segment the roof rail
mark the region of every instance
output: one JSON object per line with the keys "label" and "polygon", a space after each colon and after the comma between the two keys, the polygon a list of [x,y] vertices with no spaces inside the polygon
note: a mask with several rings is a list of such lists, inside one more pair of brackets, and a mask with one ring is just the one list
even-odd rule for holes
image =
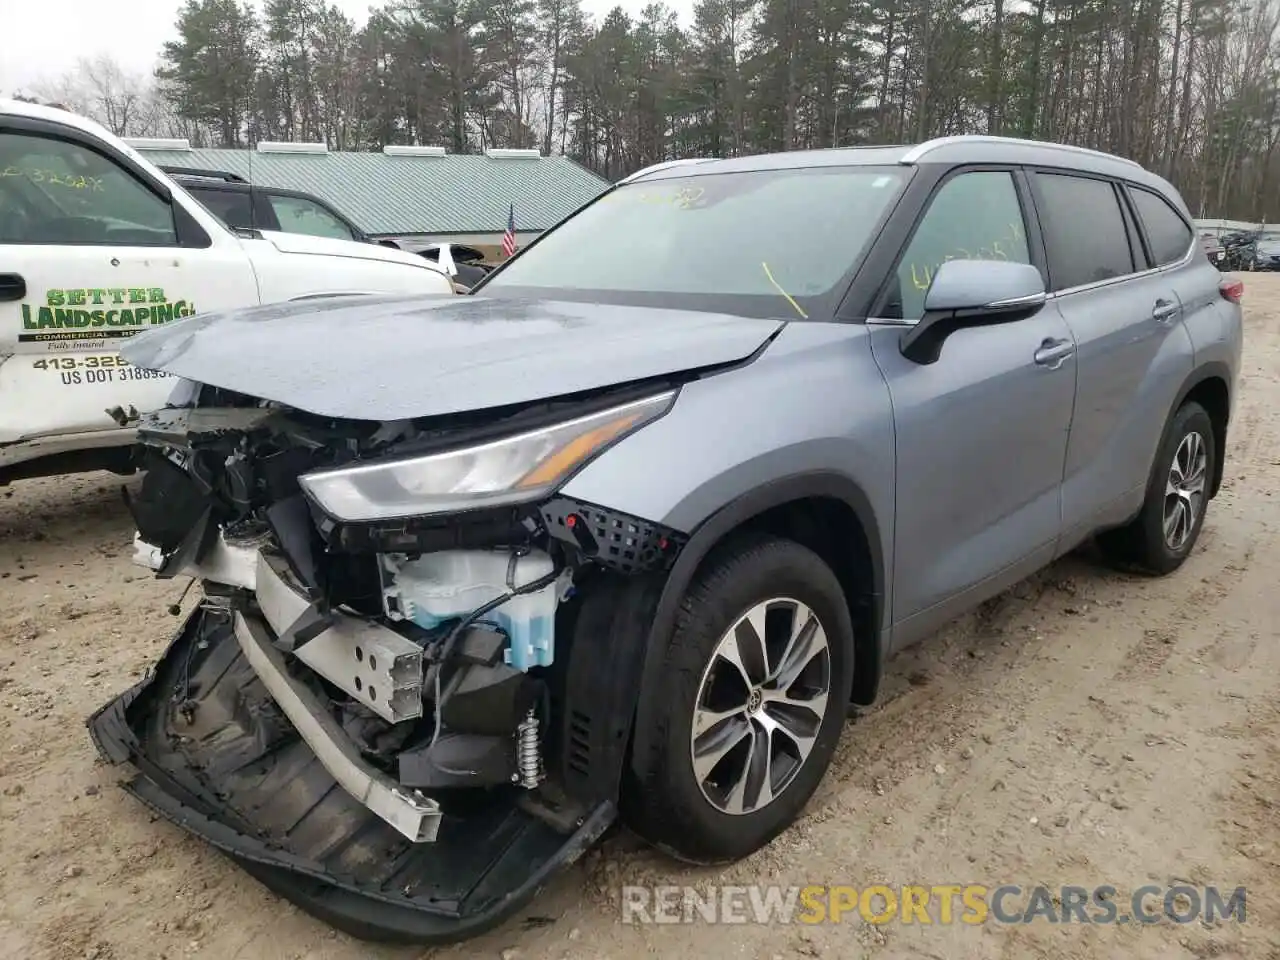
{"label": "roof rail", "polygon": [[244,177],[228,171],[165,165],[161,165],[160,169],[168,175],[236,183],[248,183]]}
{"label": "roof rail", "polygon": [[442,146],[410,145],[385,145],[382,152],[387,156],[420,157],[442,157],[446,155],[446,148]]}
{"label": "roof rail", "polygon": [[617,181],[618,185],[629,183],[642,177],[662,170],[680,166],[690,165],[710,161],[718,158],[702,157],[700,158],[686,158],[660,162],[641,169]]}
{"label": "roof rail", "polygon": [[262,153],[291,154],[326,154],[328,150],[325,142],[307,142],[259,141],[256,146],[257,152]]}
{"label": "roof rail", "polygon": [[936,138],[912,147],[898,160],[902,164],[913,164],[918,162],[929,153],[942,147],[954,144],[998,144],[1031,146],[1097,157],[1117,161],[1142,169],[1141,165],[1131,159],[1093,149],[1066,144],[1017,138],[985,135],[957,135]]}
{"label": "roof rail", "polygon": [[189,140],[185,138],[151,138],[137,137],[135,138],[123,138],[124,142],[129,146],[140,151],[152,150],[157,151],[179,151],[188,152],[192,150]]}

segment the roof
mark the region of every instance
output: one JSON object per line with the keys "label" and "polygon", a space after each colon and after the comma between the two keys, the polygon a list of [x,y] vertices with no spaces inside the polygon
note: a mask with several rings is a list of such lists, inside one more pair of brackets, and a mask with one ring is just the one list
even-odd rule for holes
{"label": "roof", "polygon": [[500,232],[506,229],[509,205],[513,203],[517,231],[543,231],[610,186],[608,182],[563,156],[499,158],[482,155],[389,155],[381,152],[265,153],[243,149],[156,149],[137,140],[130,143],[155,165],[226,171],[243,177],[253,184],[308,192],[327,200],[369,234],[457,233]]}
{"label": "roof", "polygon": [[626,181],[663,179],[742,171],[864,165],[912,165],[928,163],[1003,163],[1067,168],[1125,179],[1170,191],[1168,183],[1129,159],[1085,148],[1049,142],[979,135],[962,135],[940,138],[912,146],[849,147],[794,151],[726,159],[695,159],[659,164],[632,175]]}

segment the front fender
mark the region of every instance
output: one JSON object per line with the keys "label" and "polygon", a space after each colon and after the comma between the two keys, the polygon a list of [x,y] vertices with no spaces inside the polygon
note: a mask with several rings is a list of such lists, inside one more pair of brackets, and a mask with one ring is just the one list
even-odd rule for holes
{"label": "front fender", "polygon": [[[860,324],[790,324],[755,362],[685,385],[670,412],[604,453],[566,484],[564,495],[648,519],[690,535],[668,575],[649,627],[635,700],[659,695],[661,660],[681,601],[708,551],[734,530],[773,507],[807,498],[836,499],[850,507],[864,530],[872,556],[875,662],[862,665],[876,672],[883,652],[883,613],[888,607],[893,536],[894,432],[888,392]],[[633,757],[646,755],[649,732],[640,725],[633,730]]]}

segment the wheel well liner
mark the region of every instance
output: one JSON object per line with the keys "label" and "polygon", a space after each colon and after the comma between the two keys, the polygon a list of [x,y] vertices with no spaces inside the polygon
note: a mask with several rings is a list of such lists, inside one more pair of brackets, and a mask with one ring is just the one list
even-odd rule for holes
{"label": "wheel well liner", "polygon": [[1226,439],[1232,399],[1230,391],[1231,373],[1226,364],[1219,361],[1211,361],[1195,369],[1184,383],[1177,396],[1171,414],[1181,408],[1188,400],[1198,403],[1206,410],[1215,429],[1215,460],[1212,485],[1209,492],[1209,498],[1215,497],[1220,488],[1225,462]]}
{"label": "wheel well liner", "polygon": [[[812,472],[783,478],[758,487],[727,504],[696,528],[667,576],[649,629],[639,681],[638,697],[655,696],[665,640],[673,628],[680,602],[708,554],[729,535],[744,529],[763,530],[788,537],[813,548],[831,564],[846,590],[857,637],[853,699],[862,704],[873,700],[881,669],[880,631],[883,609],[885,565],[879,525],[867,496],[851,479],[833,472]],[[648,755],[648,732],[638,727],[633,732],[633,755]],[[852,529],[826,530],[823,522],[839,518],[854,525]],[[784,521],[800,521],[793,530],[784,529]]]}

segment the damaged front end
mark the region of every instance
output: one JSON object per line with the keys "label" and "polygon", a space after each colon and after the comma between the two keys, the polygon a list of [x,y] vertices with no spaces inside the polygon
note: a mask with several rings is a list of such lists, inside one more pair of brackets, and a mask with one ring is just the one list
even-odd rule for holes
{"label": "damaged front end", "polygon": [[377,423],[336,420],[207,387],[196,389],[200,401],[143,416],[138,427],[148,474],[129,505],[138,528],[137,557],[162,576],[201,580],[205,594],[150,677],[90,718],[92,735],[103,757],[138,769],[126,788],[156,811],[221,848],[272,889],[332,924],[362,938],[429,942],[461,939],[501,921],[528,900],[554,870],[574,860],[610,826],[650,606],[683,539],[681,533],[556,494],[564,479],[595,453],[666,412],[675,391],[660,387],[428,422]]}

